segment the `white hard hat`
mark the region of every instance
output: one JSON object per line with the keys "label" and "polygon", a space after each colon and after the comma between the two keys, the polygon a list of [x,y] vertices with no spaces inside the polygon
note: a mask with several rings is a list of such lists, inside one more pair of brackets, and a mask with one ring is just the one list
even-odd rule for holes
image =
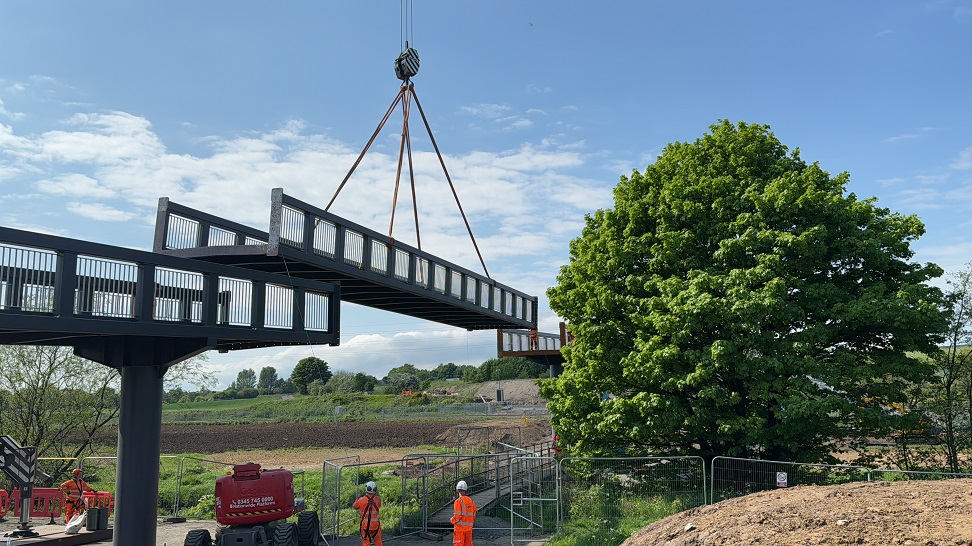
{"label": "white hard hat", "polygon": [[371,481],[370,481],[365,484],[366,490],[366,492],[374,492],[377,490],[377,486],[375,482]]}
{"label": "white hard hat", "polygon": [[456,491],[466,491],[467,489],[467,485],[465,481],[461,480],[457,483],[456,487]]}

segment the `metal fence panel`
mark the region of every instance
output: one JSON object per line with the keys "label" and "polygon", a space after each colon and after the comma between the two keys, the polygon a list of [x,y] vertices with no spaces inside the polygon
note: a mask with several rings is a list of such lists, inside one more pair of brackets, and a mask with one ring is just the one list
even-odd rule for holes
{"label": "metal fence panel", "polygon": [[506,487],[500,487],[501,492],[508,488],[508,497],[504,495],[509,505],[500,505],[509,512],[511,542],[545,542],[558,530],[561,519],[559,478],[557,460],[551,457],[519,456],[511,459],[509,463],[508,483]]}
{"label": "metal fence panel", "polygon": [[715,457],[712,462],[711,481],[711,503],[760,491],[789,487],[796,485],[828,485],[860,481],[867,481],[869,469],[860,466],[846,465],[830,465],[733,458],[725,457]]}
{"label": "metal fence panel", "polygon": [[[353,491],[359,480],[357,470],[360,463],[360,456],[354,455],[324,461],[322,471],[322,481],[320,510],[319,514],[321,531],[325,544],[329,544],[338,537],[341,527],[351,521],[347,513],[342,514],[341,510],[345,504],[344,492]],[[355,472],[350,470],[342,474],[343,464],[353,468]]]}
{"label": "metal fence panel", "polygon": [[879,481],[934,480],[964,478],[972,478],[972,474],[968,473],[959,473],[928,471],[912,471],[893,469],[874,469],[869,471],[867,481]]}
{"label": "metal fence panel", "polygon": [[630,458],[564,458],[559,462],[561,521],[578,520],[590,520],[617,530],[623,519],[636,518],[646,522],[707,503],[705,461],[699,457],[634,457]]}

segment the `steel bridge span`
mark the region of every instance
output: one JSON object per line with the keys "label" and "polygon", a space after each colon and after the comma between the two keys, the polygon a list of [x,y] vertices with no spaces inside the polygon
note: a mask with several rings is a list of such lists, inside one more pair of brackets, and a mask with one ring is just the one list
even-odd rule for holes
{"label": "steel bridge span", "polygon": [[342,300],[469,330],[513,328],[537,328],[537,299],[496,281],[286,195],[278,187],[272,191],[269,230],[265,232],[174,203],[165,198],[160,199],[157,216],[154,252],[192,258],[299,278],[340,283]]}
{"label": "steel bridge span", "polygon": [[272,193],[269,232],[263,232],[171,203],[165,197],[160,200],[153,253],[0,227],[0,344],[70,346],[77,355],[120,370],[121,386],[117,449],[116,508],[113,544],[154,544],[156,533],[163,377],[170,366],[207,350],[229,351],[272,346],[340,344],[340,300],[467,329],[536,329],[537,298],[301,202],[276,189]]}

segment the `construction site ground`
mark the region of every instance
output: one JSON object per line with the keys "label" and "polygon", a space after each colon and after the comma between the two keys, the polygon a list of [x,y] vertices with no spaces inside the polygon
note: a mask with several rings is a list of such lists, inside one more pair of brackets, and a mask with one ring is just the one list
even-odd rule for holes
{"label": "construction site ground", "polygon": [[[215,534],[216,525],[215,521],[190,521],[181,523],[158,523],[156,541],[156,546],[183,546],[185,537],[191,529],[209,529],[211,534]],[[10,542],[14,545],[30,546],[28,545],[44,546],[44,542],[65,538],[64,525],[51,525],[38,523],[31,528],[41,536],[31,539],[14,539]],[[442,541],[431,540],[414,535],[397,537],[388,535],[384,535],[384,541],[390,545],[411,546],[421,546],[444,545],[452,543],[452,533],[438,535]],[[474,539],[476,546],[510,546],[510,535],[497,531],[474,531]],[[329,546],[360,546],[362,539],[356,537],[344,537],[329,542]],[[1,537],[16,528],[15,524],[8,521],[0,523]],[[103,546],[113,544],[110,539],[83,543]],[[82,529],[76,537],[83,541],[88,532]],[[521,542],[519,546],[541,546],[539,542],[535,544]]]}
{"label": "construction site ground", "polygon": [[[854,544],[936,546],[972,544],[972,480],[958,480],[856,483],[831,486],[802,486],[754,494],[682,512],[650,525],[627,540],[623,546],[710,546],[777,545],[781,546]],[[181,546],[188,530],[199,528],[215,529],[215,521],[181,523],[159,523],[157,546]],[[477,531],[474,542],[478,546],[498,546],[511,544],[509,535],[496,531]],[[385,538],[389,544],[412,546],[451,543],[451,534],[445,534],[441,543],[416,536]],[[333,546],[357,546],[361,541],[355,537],[344,537]],[[34,527],[43,534],[62,532],[64,525]],[[0,530],[6,533],[14,528],[14,521],[0,523]],[[106,546],[110,541],[92,542]],[[15,540],[12,544],[27,544]]]}
{"label": "construction site ground", "polygon": [[[630,538],[624,546],[672,545],[802,545],[831,544],[972,545],[972,480],[961,480],[855,483],[833,486],[801,486],[758,493],[682,512],[650,525]],[[398,460],[418,444],[449,446],[456,442],[457,427],[480,426],[519,428],[525,444],[549,440],[549,421],[533,417],[520,417],[474,421],[463,419],[424,422],[419,429],[408,426],[412,442],[391,442],[398,437],[402,423],[340,423],[343,434],[338,440],[319,425],[299,424],[292,428],[279,425],[240,425],[208,427],[205,431],[168,428],[163,435],[164,451],[171,453],[203,451],[200,442],[207,441],[227,449],[208,451],[213,459],[237,462],[252,461],[295,469],[319,468],[326,459],[358,454],[363,462]],[[188,530],[205,527],[215,531],[215,521],[158,524],[157,546],[181,546]],[[476,532],[476,546],[510,545],[510,536],[500,531],[484,530]],[[416,536],[386,537],[389,544],[412,546],[450,543],[452,534],[445,534],[441,543]],[[39,520],[32,522],[41,534],[63,533],[63,524],[50,526]],[[12,512],[0,526],[0,537],[17,527]],[[336,546],[360,545],[358,537],[344,537]],[[285,441],[292,447],[271,450],[264,447]],[[484,396],[496,386],[484,384]],[[91,544],[112,544],[105,540]],[[13,544],[28,544],[14,539]],[[511,392],[506,381],[503,388]]]}

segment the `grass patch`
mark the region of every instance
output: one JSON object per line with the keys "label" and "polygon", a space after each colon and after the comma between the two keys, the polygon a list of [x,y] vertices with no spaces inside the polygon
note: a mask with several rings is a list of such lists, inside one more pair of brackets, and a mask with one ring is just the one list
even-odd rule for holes
{"label": "grass patch", "polygon": [[[680,498],[668,499],[661,497],[639,498],[626,498],[622,510],[623,516],[613,518],[577,517],[569,519],[563,524],[562,529],[551,538],[548,546],[617,546],[644,526],[686,509],[686,506]],[[579,512],[582,507],[572,507],[572,511]]]}
{"label": "grass patch", "polygon": [[450,396],[429,396],[421,394],[408,396],[392,395],[369,395],[356,394],[310,395],[276,395],[245,399],[209,400],[186,403],[164,404],[162,418],[163,423],[202,424],[278,423],[291,422],[375,421],[384,419],[389,415],[420,415],[427,416],[442,413],[444,419],[459,413],[481,413],[486,411],[484,404],[475,404],[471,398]]}

